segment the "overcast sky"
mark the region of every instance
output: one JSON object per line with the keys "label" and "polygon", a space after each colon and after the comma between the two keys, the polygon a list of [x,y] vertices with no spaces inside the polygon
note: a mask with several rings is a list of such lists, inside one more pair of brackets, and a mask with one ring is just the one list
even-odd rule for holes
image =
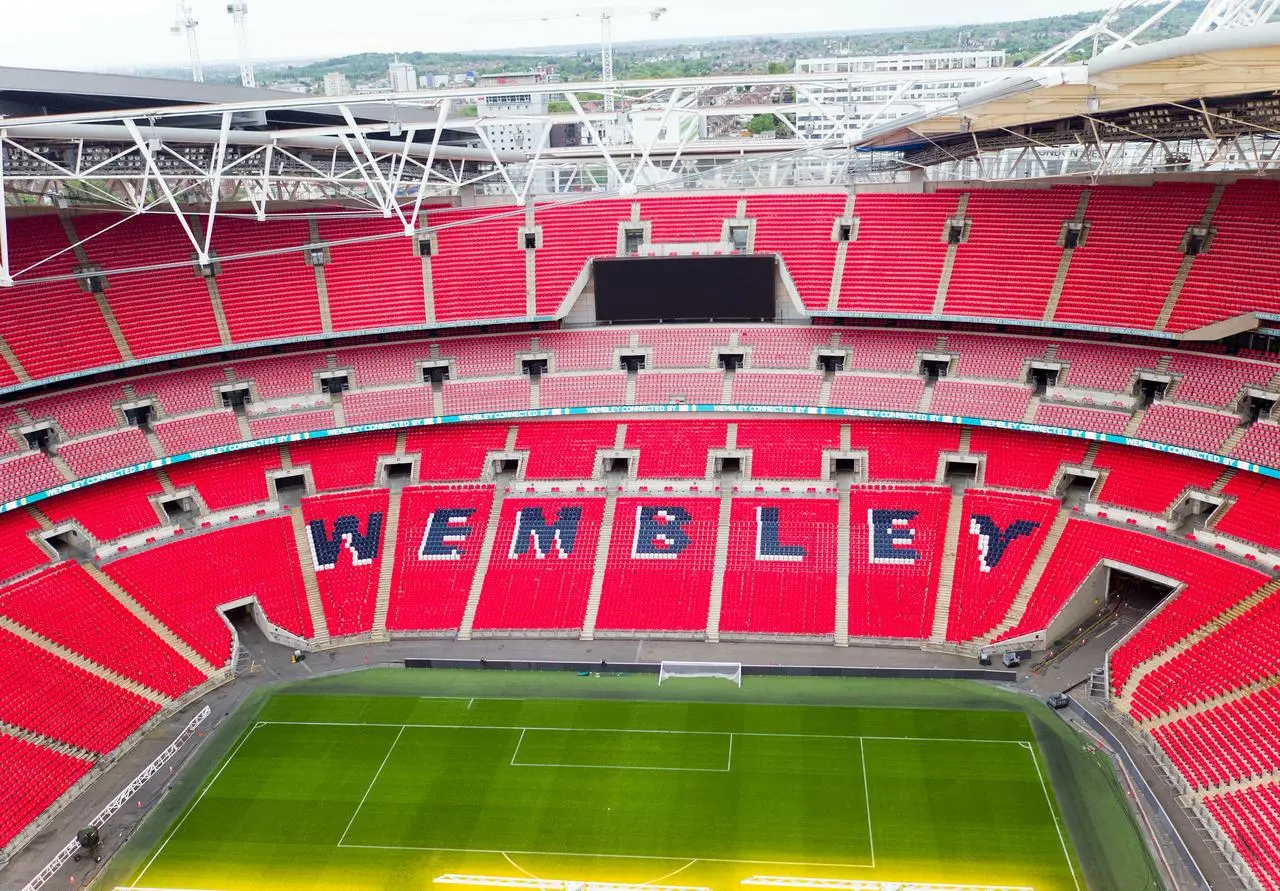
{"label": "overcast sky", "polygon": [[[599,40],[598,5],[561,0],[474,0],[468,3],[422,0],[249,0],[249,43],[254,58],[265,59],[335,56],[365,51],[455,51],[590,42]],[[897,0],[660,0],[669,10],[656,24],[642,14],[621,16],[614,21],[614,41],[895,27],[1010,20],[1094,8],[1104,5],[1098,0],[916,0],[908,4]],[[0,0],[4,10],[0,39],[0,65],[76,69],[124,69],[135,66],[187,63],[185,40],[168,32],[175,16],[175,0],[56,0],[52,3]],[[234,60],[236,49],[226,0],[190,0],[204,62]]]}

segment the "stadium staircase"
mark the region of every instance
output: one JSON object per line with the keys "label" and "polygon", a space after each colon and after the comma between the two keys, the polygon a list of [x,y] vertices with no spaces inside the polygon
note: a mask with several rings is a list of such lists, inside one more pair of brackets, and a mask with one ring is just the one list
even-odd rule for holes
{"label": "stadium staircase", "polygon": [[[506,494],[506,485],[500,479],[496,484],[494,497],[477,565],[473,576],[467,601],[457,635],[457,640],[470,640],[486,574],[488,570],[496,541],[502,507]],[[513,437],[509,437],[508,446],[513,446]]]}
{"label": "stadium staircase", "polygon": [[585,641],[593,640],[601,600],[617,505],[618,486],[611,480],[606,497],[591,579],[588,601],[580,638]]}
{"label": "stadium staircase", "polygon": [[1219,448],[1217,454],[1225,456],[1230,455],[1239,444],[1249,430],[1244,426],[1238,426],[1232,430],[1227,438]]}
{"label": "stadium staircase", "polygon": [[1280,769],[1230,781],[1193,791],[1191,794],[1201,801],[1208,796],[1228,795],[1237,792],[1264,787],[1275,783],[1280,782]]}
{"label": "stadium staircase", "polygon": [[1025,614],[1031,598],[1034,593],[1071,516],[1070,510],[1062,509],[1058,513],[1053,522],[1038,553],[1022,583],[1006,617],[991,631],[981,636],[978,641],[997,640],[1019,624]]}
{"label": "stadium staircase", "polygon": [[[849,584],[850,562],[850,524],[851,516],[850,493],[851,486],[848,478],[837,479],[838,497],[838,513],[836,559],[836,598],[834,640],[836,646],[847,647],[849,643],[849,613],[850,591]],[[849,438],[849,428],[843,425],[841,433],[842,448],[847,446]]]}
{"label": "stadium staircase", "polygon": [[947,627],[954,581],[956,557],[959,549],[960,528],[963,511],[963,493],[953,491],[948,511],[943,550],[943,556],[940,568],[935,606],[931,629],[930,640],[934,642],[944,642],[947,638]]}
{"label": "stadium staircase", "polygon": [[22,366],[17,357],[4,339],[0,336],[0,358],[10,369],[19,382],[24,383],[30,382],[31,377]]}
{"label": "stadium staircase", "polygon": [[[1165,301],[1153,327],[1158,331],[1163,331],[1168,324],[1192,267],[1195,255],[1185,255],[1182,260],[1176,273]],[[1225,189],[1225,185],[1216,185],[1197,226],[1201,228],[1209,228],[1214,214],[1220,202]]]}
{"label": "stadium staircase", "polygon": [[[1071,261],[1074,255],[1075,249],[1063,247],[1058,267],[1041,320],[1045,322],[1051,322],[1056,312],[1069,271]],[[1081,193],[1073,219],[1074,223],[1084,223],[1091,192],[1085,189]],[[1053,359],[1052,355],[1046,358]]]}
{"label": "stadium staircase", "polygon": [[87,563],[81,565],[86,573],[90,576],[112,596],[129,610],[168,645],[207,676],[213,676],[218,668],[210,663],[174,632],[135,600],[98,567]]}
{"label": "stadium staircase", "polygon": [[728,561],[728,549],[730,534],[730,521],[732,502],[732,486],[726,486],[721,489],[711,589],[706,628],[706,638],[708,642],[719,642],[720,622],[723,599],[724,578]]}
{"label": "stadium staircase", "polygon": [[42,735],[18,726],[0,722],[0,733],[50,750],[92,762],[98,761],[102,756],[90,751],[60,740]]}
{"label": "stadium staircase", "polygon": [[1136,436],[1141,424],[1147,413],[1147,409],[1141,408],[1133,413],[1123,430],[1123,434],[1127,436]]}
{"label": "stadium staircase", "polygon": [[5,617],[0,617],[0,627],[55,656],[64,660],[108,682],[123,688],[162,707],[171,701],[169,697],[82,656],[73,650],[59,644]]}
{"label": "stadium staircase", "polygon": [[[1172,645],[1154,654],[1134,667],[1116,699],[1117,706],[1127,712],[1131,710],[1134,694],[1142,679],[1197,643],[1241,616],[1280,589],[1280,578],[1276,578],[1260,587],[1242,600],[1214,617]],[[1221,704],[1216,700],[1209,700],[1203,703],[1185,707],[1182,711],[1166,713],[1182,716],[1196,712],[1215,704]]]}
{"label": "stadium staircase", "polygon": [[[130,361],[134,359],[132,351],[114,314],[105,291],[91,292],[99,311],[103,318],[113,342],[124,361]],[[84,270],[93,266],[80,240],[71,216],[59,211],[58,218],[76,257],[79,269]]]}
{"label": "stadium staircase", "polygon": [[[1235,476],[1237,472],[1235,468],[1227,468],[1214,483],[1210,490],[1210,494],[1221,494]],[[1216,524],[1217,513],[1213,522]]]}
{"label": "stadium staircase", "polygon": [[307,526],[300,508],[289,509],[289,515],[297,549],[303,585],[306,594],[308,609],[312,622],[313,632],[312,643],[317,649],[324,646],[331,640],[316,577],[314,564],[311,556],[313,551],[309,540]]}
{"label": "stadium staircase", "polygon": [[[947,292],[952,275],[959,244],[948,244],[932,310],[932,314],[936,316],[943,313]],[[969,198],[969,193],[962,193],[959,197],[952,219],[965,219]]]}
{"label": "stadium staircase", "polygon": [[[372,629],[374,639],[385,639],[387,635],[387,617],[389,610],[391,586],[395,563],[402,498],[402,493],[394,490],[390,495],[383,535],[383,545],[380,561],[379,575]],[[397,454],[403,454],[403,437],[398,441]]]}

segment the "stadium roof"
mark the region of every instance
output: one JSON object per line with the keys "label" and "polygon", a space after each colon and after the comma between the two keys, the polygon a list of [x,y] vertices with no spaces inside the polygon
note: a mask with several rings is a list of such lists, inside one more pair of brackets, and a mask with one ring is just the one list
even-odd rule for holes
{"label": "stadium roof", "polygon": [[[993,137],[1027,135],[1027,142],[1043,145],[1064,142],[1053,135],[1091,131],[1087,121],[1102,127],[1089,138],[1135,139],[1214,138],[1230,128],[1274,138],[1280,105],[1280,27],[1279,23],[1236,29],[1217,30],[1104,53],[1083,64],[1023,69],[971,90],[942,109],[895,120],[867,130],[858,143],[861,148],[910,151],[923,145],[950,146],[987,141]],[[1160,131],[1159,126],[1173,124],[1181,117],[1195,122],[1188,128]]]}

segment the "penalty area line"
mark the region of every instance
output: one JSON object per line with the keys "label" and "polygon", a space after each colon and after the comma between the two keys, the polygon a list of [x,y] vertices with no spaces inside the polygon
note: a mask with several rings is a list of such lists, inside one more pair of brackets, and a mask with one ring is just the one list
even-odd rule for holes
{"label": "penalty area line", "polygon": [[1077,891],[1081,889],[1080,882],[1075,870],[1058,817],[1034,748],[1028,746],[1044,795],[1046,803],[1055,827],[1074,886]]}
{"label": "penalty area line", "polygon": [[404,732],[405,726],[401,727],[379,766],[351,817],[339,841],[340,848],[351,827],[354,823],[386,764]]}

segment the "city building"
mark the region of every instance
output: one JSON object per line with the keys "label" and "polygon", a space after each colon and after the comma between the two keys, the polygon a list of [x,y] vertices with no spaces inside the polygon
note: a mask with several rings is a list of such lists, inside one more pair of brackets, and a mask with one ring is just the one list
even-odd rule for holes
{"label": "city building", "polygon": [[[856,135],[870,123],[880,123],[920,111],[937,108],[961,94],[990,80],[990,71],[1007,65],[1004,51],[950,50],[869,56],[797,59],[796,74],[822,74],[849,73],[849,81],[814,84],[810,89],[814,96],[833,106],[824,113],[816,109],[797,113],[796,127],[802,138],[819,140]],[[938,77],[937,72],[954,72],[949,76]]]}
{"label": "city building", "polygon": [[323,93],[327,96],[334,96],[349,95],[351,92],[351,85],[349,80],[345,74],[341,72],[330,72],[325,74],[323,81]]}
{"label": "city building", "polygon": [[[516,92],[481,96],[477,101],[480,119],[487,119],[508,117],[523,118],[546,115],[548,108],[548,97],[546,93]],[[541,135],[541,127],[530,119],[507,123],[486,123],[485,132],[496,150],[533,152]],[[482,88],[505,87],[550,83],[555,71],[541,66],[533,71],[478,75],[477,85]]]}
{"label": "city building", "polygon": [[389,65],[388,78],[392,92],[411,92],[418,89],[417,79],[414,67],[408,63],[401,62],[397,59]]}

